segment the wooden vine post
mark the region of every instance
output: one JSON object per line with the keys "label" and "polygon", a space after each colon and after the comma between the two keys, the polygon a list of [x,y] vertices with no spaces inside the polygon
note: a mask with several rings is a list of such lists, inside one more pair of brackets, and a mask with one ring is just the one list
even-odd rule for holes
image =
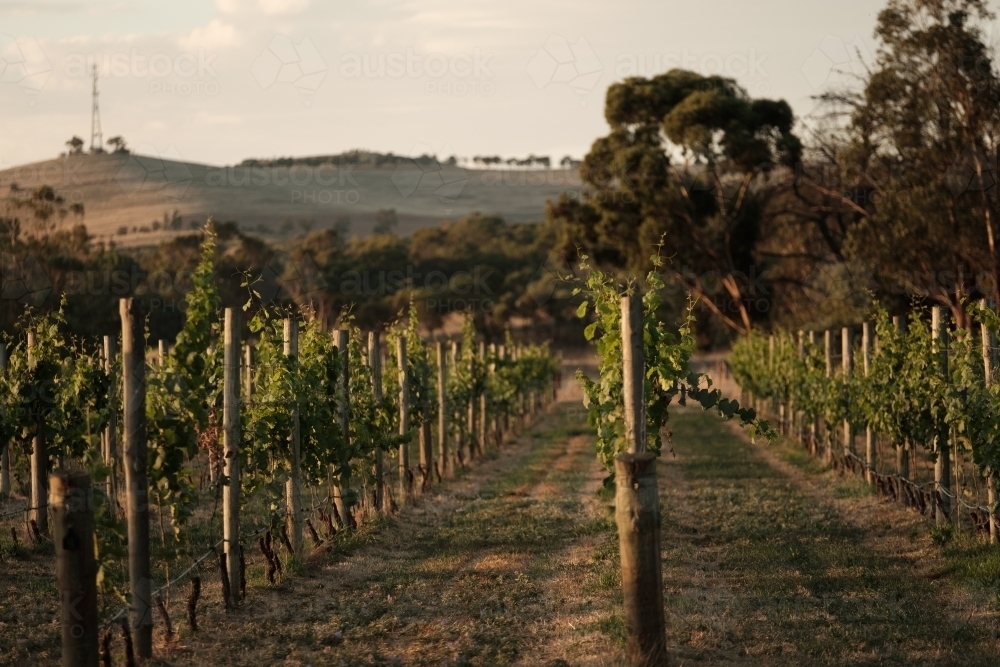
{"label": "wooden vine post", "polygon": [[[498,446],[506,436],[509,428],[509,407],[505,405],[501,415],[499,415],[498,442]],[[497,357],[500,362],[505,362],[507,359],[505,344],[499,344],[497,352]]]}
{"label": "wooden vine post", "polygon": [[[34,521],[39,530],[43,534],[48,534],[47,483],[48,453],[45,438],[45,424],[40,416],[35,425],[35,431],[32,441],[32,450],[30,458],[31,480],[29,513],[28,514],[29,521]],[[30,330],[27,334],[27,345],[28,365],[33,368],[37,361],[34,352],[36,344],[36,333]]]}
{"label": "wooden vine post", "polygon": [[139,302],[133,298],[120,299],[120,314],[122,325],[124,462],[127,499],[127,521],[130,597],[130,622],[136,654],[141,658],[149,658],[152,654],[152,630],[153,624],[151,598],[149,522],[147,463],[145,350],[144,331],[144,320]]}
{"label": "wooden vine post", "polygon": [[[815,415],[814,416],[810,424],[809,447],[811,454],[818,455],[819,449],[818,441],[819,437],[819,417]],[[815,347],[817,343],[816,338],[816,332],[811,329],[808,333],[809,344],[811,348]]]}
{"label": "wooden vine post", "polygon": [[[453,471],[457,463],[462,460],[465,437],[462,421],[460,417],[456,421],[456,429],[457,437],[450,458],[450,469]],[[459,372],[460,354],[458,341],[452,340],[450,346],[450,351],[448,360],[448,364],[457,373]],[[456,405],[456,409],[461,407]],[[462,413],[458,412],[459,416]]]}
{"label": "wooden vine post", "polygon": [[[297,404],[292,407],[292,430],[289,436],[290,443],[291,465],[290,476],[286,483],[286,510],[289,535],[293,552],[300,554],[303,540],[303,529],[301,513],[301,458],[300,445],[299,410]],[[294,366],[297,360],[298,352],[298,321],[293,317],[284,318],[283,338],[284,346],[283,352],[285,356],[289,358]]]}
{"label": "wooden vine post", "polygon": [[[853,330],[849,327],[843,327],[841,335],[842,351],[842,363],[843,381],[845,385],[849,383],[853,367]],[[854,434],[852,425],[847,417],[843,422],[843,453],[846,458],[854,451]]]}
{"label": "wooden vine post", "polygon": [[[801,443],[804,438],[802,414],[794,403],[794,399],[790,396],[789,401],[789,412],[791,413],[792,427],[793,432],[799,439]],[[797,333],[797,354],[799,359],[805,359],[805,332],[800,329]]]}
{"label": "wooden vine post", "polygon": [[[494,443],[499,449],[502,440],[500,432],[500,422],[495,405],[490,408],[491,416],[491,422],[490,426],[493,433]],[[498,352],[497,347],[495,343],[491,343],[489,347],[490,364],[489,365],[489,375],[491,379],[495,376],[497,367],[496,363]]]}
{"label": "wooden vine post", "polygon": [[437,385],[438,403],[438,457],[439,475],[443,476],[453,472],[450,466],[451,461],[448,452],[448,444],[447,431],[448,427],[447,408],[447,361],[444,341],[438,341],[436,347],[438,371]]}
{"label": "wooden vine post", "polygon": [[[947,435],[943,433],[935,437],[934,449],[937,454],[935,464],[935,487],[939,494],[940,498],[935,510],[936,524],[940,526],[948,523],[950,515],[950,499],[947,495],[950,491],[951,468],[950,463],[950,449]],[[932,339],[934,343],[934,350],[940,357],[940,373],[947,374],[947,358],[946,325],[941,307],[935,305],[932,309]]]}
{"label": "wooden vine post", "polygon": [[[875,435],[870,425],[866,426],[866,470],[865,474],[867,483],[871,485],[875,485],[875,470],[877,462]],[[873,346],[873,327],[871,322],[864,322],[862,326],[862,344],[863,366],[864,374],[867,378],[870,373],[871,361]]]}
{"label": "wooden vine post", "polygon": [[478,348],[478,355],[482,372],[484,374],[483,381],[483,387],[480,392],[479,399],[478,445],[481,453],[485,452],[487,439],[487,414],[488,410],[486,386],[485,384],[488,370],[486,364],[486,345],[485,341],[480,341]]}
{"label": "wooden vine post", "polygon": [[[984,377],[986,385],[990,386],[994,383],[997,365],[996,350],[997,342],[995,337],[986,325],[982,325],[981,328],[983,361],[984,365]],[[989,523],[990,541],[995,545],[1000,539],[1000,524],[995,507],[997,502],[998,475],[996,470],[988,470],[987,475],[987,485],[988,503],[990,515]],[[995,305],[983,298],[980,304],[982,308],[991,308]]]}
{"label": "wooden vine post", "polygon": [[223,490],[223,534],[230,598],[226,602],[227,608],[235,609],[239,601],[240,561],[240,532],[239,528],[240,492],[239,444],[240,440],[240,388],[241,354],[240,335],[241,321],[240,312],[233,308],[226,308],[224,314],[224,366],[223,389],[223,442],[225,486]]}
{"label": "wooden vine post", "polygon": [[644,371],[641,299],[625,296],[621,301],[625,430],[628,452],[615,458],[616,490],[616,520],[619,534],[626,631],[626,654],[632,667],[660,666],[667,664],[662,575],[660,556],[660,528],[656,457],[645,450]]}
{"label": "wooden vine post", "polygon": [[[477,433],[475,425],[475,413],[477,398],[474,394],[470,393],[467,406],[467,420],[466,429],[468,434],[467,443],[468,460],[475,458]],[[475,351],[470,348],[463,351],[468,359],[470,375],[470,382],[475,383]]]}
{"label": "wooden vine post", "polygon": [[[399,427],[401,436],[406,436],[410,429],[409,404],[410,395],[409,380],[409,375],[407,367],[407,357],[406,340],[404,336],[400,336],[397,340],[397,361],[399,376]],[[398,461],[398,469],[401,503],[407,502],[410,490],[409,485],[409,460],[408,443],[403,442],[399,444]]]}
{"label": "wooden vine post", "polygon": [[254,360],[253,351],[253,347],[248,343],[244,345],[243,355],[244,357],[243,376],[244,384],[243,393],[247,404],[252,400],[253,390],[253,364]]}
{"label": "wooden vine post", "polygon": [[[833,347],[832,340],[833,334],[832,330],[828,329],[824,331],[824,346],[826,370],[826,378],[833,378]],[[833,463],[833,444],[831,435],[825,427],[825,457],[828,464]]]}
{"label": "wooden vine post", "polygon": [[98,667],[98,637],[97,566],[94,547],[93,501],[89,475],[82,472],[61,472],[51,476],[49,489],[52,503],[57,584],[60,598],[60,623],[62,631],[62,667]]}
{"label": "wooden vine post", "polygon": [[[778,429],[780,433],[785,433],[785,416],[784,412],[785,406],[781,404],[779,399],[776,395],[771,401],[770,409],[772,413],[777,415]],[[769,334],[768,339],[768,365],[769,371],[773,373],[775,357],[775,338],[773,334]]]}
{"label": "wooden vine post", "polygon": [[[6,497],[10,495],[11,491],[10,458],[10,441],[5,442],[0,442],[0,497]],[[0,375],[6,375],[7,367],[7,354],[5,342],[0,341]],[[0,419],[6,419],[6,412],[4,408],[0,408]]]}
{"label": "wooden vine post", "polygon": [[[338,380],[339,420],[345,444],[350,442],[349,407],[349,329],[344,328],[333,331],[333,335],[341,363],[341,374]],[[332,489],[334,507],[340,519],[342,527],[346,527],[350,525],[342,487],[342,479],[338,475],[338,480]]]}
{"label": "wooden vine post", "polygon": [[[372,392],[375,403],[380,406],[383,400],[382,375],[382,362],[379,335],[378,331],[369,331],[368,336],[368,349],[367,358],[372,380]],[[382,443],[375,443],[375,505],[377,510],[382,511],[385,507],[384,476],[384,460],[382,448]]]}

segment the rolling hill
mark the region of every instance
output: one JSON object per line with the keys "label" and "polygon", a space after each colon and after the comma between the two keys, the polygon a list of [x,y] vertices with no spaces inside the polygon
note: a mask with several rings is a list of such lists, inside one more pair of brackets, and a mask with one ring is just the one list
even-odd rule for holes
{"label": "rolling hill", "polygon": [[236,220],[244,230],[268,236],[281,236],[346,223],[353,234],[368,234],[376,224],[378,211],[395,208],[400,235],[476,212],[499,215],[508,221],[523,222],[543,220],[545,200],[557,198],[561,192],[579,193],[580,183],[575,169],[499,170],[465,169],[451,164],[414,160],[378,167],[325,163],[317,165],[221,167],[135,154],[77,154],[0,170],[0,199],[9,198],[12,184],[23,190],[49,184],[70,203],[84,203],[84,222],[94,236],[124,246],[153,244],[202,222],[210,214],[218,221]]}

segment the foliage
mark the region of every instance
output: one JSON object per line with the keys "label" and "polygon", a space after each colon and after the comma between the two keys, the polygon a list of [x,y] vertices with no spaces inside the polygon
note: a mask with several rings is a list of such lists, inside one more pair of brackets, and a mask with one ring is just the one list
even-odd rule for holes
{"label": "foliage", "polygon": [[[691,370],[689,362],[695,347],[690,329],[691,317],[674,334],[657,315],[662,300],[658,292],[664,286],[662,276],[655,269],[647,275],[646,282],[650,289],[642,296],[643,348],[645,367],[644,386],[647,450],[659,455],[667,422],[669,405],[679,394],[682,405],[689,396],[707,409],[714,409],[725,418],[739,417],[742,425],[750,425],[751,437],[760,434],[771,437],[772,429],[765,420],[758,420],[753,409],[741,408],[737,402],[723,397],[720,391],[712,388],[710,379]],[[584,388],[584,403],[589,411],[588,419],[591,427],[596,429],[598,457],[608,470],[612,470],[615,456],[627,450],[624,421],[623,348],[621,321],[621,290],[612,275],[592,268],[585,255],[581,261],[581,271],[589,274],[584,287],[579,288],[586,298],[577,311],[581,319],[591,313],[594,319],[585,329],[585,338],[596,342],[599,378],[596,382],[579,371],[577,376]],[[634,284],[625,288],[625,293],[636,294]],[[659,267],[662,259],[653,257],[654,267]]]}

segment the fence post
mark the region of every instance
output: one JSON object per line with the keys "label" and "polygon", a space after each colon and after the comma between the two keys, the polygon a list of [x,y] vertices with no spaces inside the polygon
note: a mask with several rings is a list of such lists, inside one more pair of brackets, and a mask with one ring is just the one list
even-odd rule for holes
{"label": "fence post", "polygon": [[[408,434],[410,429],[409,404],[410,395],[409,382],[409,375],[407,365],[407,358],[406,339],[403,335],[397,339],[397,360],[400,390],[399,403],[400,435],[404,436]],[[409,496],[409,460],[408,443],[402,442],[399,447],[398,466],[401,502],[405,503]]]}
{"label": "fence post", "polygon": [[[292,431],[289,436],[291,455],[291,471],[290,476],[286,483],[286,509],[292,550],[296,553],[300,553],[303,539],[303,530],[301,512],[301,489],[300,485],[301,467],[298,396],[292,409]],[[298,320],[294,317],[284,318],[283,338],[284,346],[283,352],[285,356],[291,359],[293,366],[297,365],[298,347]]]}
{"label": "fence post", "polygon": [[[10,460],[10,441],[0,442],[0,497],[6,497],[10,495],[11,491]],[[0,340],[0,375],[6,375],[7,367],[7,353],[5,343]],[[6,411],[0,408],[0,419],[6,418]]]}
{"label": "fence post", "polygon": [[[32,451],[30,459],[31,479],[29,520],[34,520],[41,534],[48,534],[47,487],[48,454],[45,439],[45,425],[43,419],[39,418],[35,426],[35,431],[32,442]],[[36,361],[34,353],[36,342],[36,333],[30,330],[27,334],[27,351],[29,367],[34,367]]]}
{"label": "fence post", "polygon": [[60,598],[60,617],[62,632],[62,666],[67,667],[98,667],[97,567],[94,548],[93,502],[89,475],[81,472],[60,472],[49,477],[54,529],[53,534],[56,559],[56,575]]}
{"label": "fence post", "polygon": [[[381,404],[383,400],[382,373],[382,361],[379,331],[368,331],[367,362],[371,374],[373,399],[377,404]],[[384,489],[384,458],[382,448],[382,443],[378,442],[375,451],[375,501],[376,509],[380,511],[384,509],[384,500],[385,496]]]}
{"label": "fence post", "polygon": [[626,633],[626,654],[632,666],[666,665],[666,643],[660,555],[660,520],[655,455],[645,451],[644,367],[641,300],[627,295],[621,298],[621,318],[623,361],[623,393],[625,417],[625,433],[628,452],[615,458],[616,488],[616,520],[619,535]]}
{"label": "fence post", "polygon": [[447,361],[444,341],[437,341],[436,347],[438,370],[438,456],[439,474],[443,476],[452,472],[450,465],[450,458],[448,454],[447,430],[448,426],[447,411]]}
{"label": "fence post", "polygon": [[157,360],[157,366],[163,366],[165,362],[167,354],[167,343],[165,339],[158,339]]}
{"label": "fence post", "polygon": [[235,609],[239,600],[240,563],[239,559],[240,541],[239,518],[241,488],[240,483],[239,451],[240,435],[240,410],[239,406],[241,357],[240,333],[241,325],[240,312],[233,308],[226,308],[224,314],[223,440],[224,472],[227,482],[223,490],[223,508],[224,550],[227,562],[230,598],[226,607]]}
{"label": "fence post", "polygon": [[144,321],[139,301],[131,298],[120,299],[120,314],[122,325],[124,456],[125,482],[127,489],[127,517],[131,626],[136,653],[141,658],[149,658],[152,654],[152,618],[151,595],[146,425],[146,391]]}
{"label": "fence post", "polygon": [[[935,464],[935,486],[940,496],[940,503],[936,504],[935,515],[937,525],[943,525],[949,522],[951,504],[948,495],[951,485],[950,447],[947,434],[940,434],[935,437],[934,448],[937,454]],[[934,342],[934,349],[940,356],[940,370],[943,374],[947,374],[947,359],[946,324],[944,320],[942,308],[935,305],[932,309],[932,338]]]}
{"label": "fence post", "polygon": [[[843,381],[845,385],[849,384],[851,374],[853,365],[853,330],[849,327],[843,327],[841,332],[842,362]],[[845,418],[843,424],[843,453],[846,458],[854,451],[854,436],[852,424],[850,423],[849,418]]]}
{"label": "fence post", "polygon": [[[996,356],[996,338],[984,323],[981,327],[982,349],[985,383],[988,387],[994,383],[997,363]],[[990,514],[989,523],[990,542],[996,544],[1000,539],[1000,524],[995,507],[997,500],[998,474],[996,470],[989,470],[987,477],[987,489],[989,510]],[[991,300],[983,299],[980,304],[983,309],[992,309],[996,306]]]}
{"label": "fence post", "polygon": [[[341,328],[333,331],[333,335],[341,362],[341,374],[338,380],[339,420],[345,444],[350,442],[349,409],[349,330]],[[339,516],[343,527],[347,527],[351,524],[347,514],[347,508],[343,498],[342,477],[338,476],[337,482],[332,489],[334,506]]]}
{"label": "fence post", "polygon": [[[877,462],[875,435],[870,425],[866,425],[866,481],[871,485],[875,485],[875,478],[874,473]],[[864,374],[867,378],[870,372],[871,360],[873,345],[873,328],[871,322],[864,322],[862,326],[862,347]]]}

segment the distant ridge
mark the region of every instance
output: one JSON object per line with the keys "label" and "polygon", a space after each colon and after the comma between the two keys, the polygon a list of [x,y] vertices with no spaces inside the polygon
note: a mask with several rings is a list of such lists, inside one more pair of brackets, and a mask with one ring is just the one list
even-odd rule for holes
{"label": "distant ridge", "polygon": [[545,202],[565,191],[579,197],[580,185],[576,169],[479,169],[463,167],[449,160],[440,162],[432,156],[413,158],[353,150],[342,155],[246,160],[239,165],[221,167],[162,157],[124,153],[67,155],[56,159],[17,166],[0,171],[0,200],[10,197],[11,184],[23,190],[49,184],[70,203],[84,203],[84,222],[92,234],[125,246],[156,243],[200,223],[210,214],[218,221],[236,220],[244,231],[277,237],[337,225],[357,234],[371,233],[380,211],[394,208],[398,222],[395,232],[402,234],[477,212],[515,222],[542,221]]}

